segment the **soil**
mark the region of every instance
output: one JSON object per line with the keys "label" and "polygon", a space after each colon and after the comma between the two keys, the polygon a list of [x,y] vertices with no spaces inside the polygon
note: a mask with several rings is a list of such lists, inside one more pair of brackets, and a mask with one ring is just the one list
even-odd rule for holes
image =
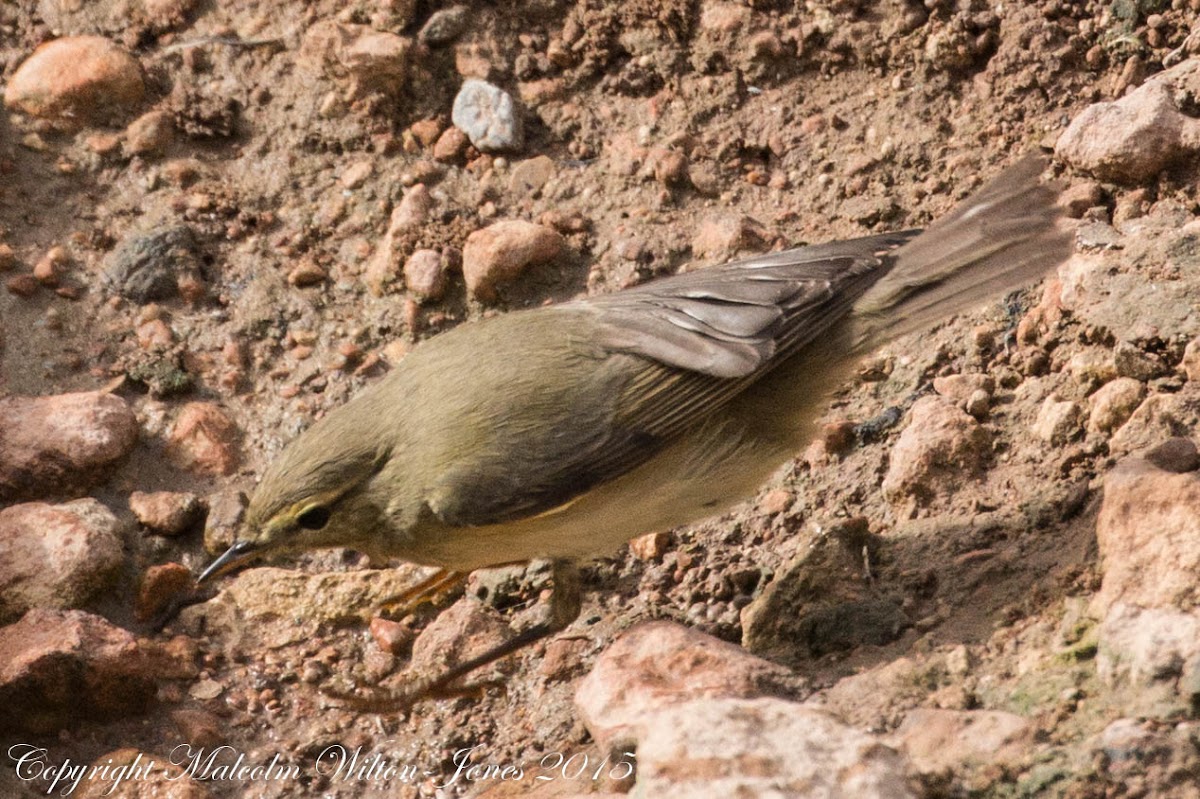
{"label": "soil", "polygon": [[[312,68],[302,48],[307,28],[321,20],[363,23],[412,37],[441,3],[364,2],[196,2],[79,4],[26,0],[0,8],[0,75],[7,79],[40,42],[63,34],[100,33],[127,45],[147,70],[146,108],[166,110],[177,132],[162,154],[126,156],[121,128],[64,129],[0,113],[0,236],[27,269],[56,244],[71,252],[64,282],[80,288],[73,300],[44,289],[27,298],[0,291],[0,391],[28,396],[94,389],[124,376],[116,391],[135,406],[145,434],[135,453],[94,495],[127,520],[130,491],[191,491],[207,497],[252,489],[258,473],[293,435],[385,372],[405,348],[473,317],[621,287],[699,265],[691,242],[714,212],[752,218],[754,251],[927,225],[1020,152],[1052,141],[1076,112],[1154,71],[1187,34],[1194,9],[1182,2],[855,2],[545,1],[473,4],[457,44],[422,50],[401,93],[348,93],[344,79]],[[853,422],[858,442],[844,458],[799,458],[735,514],[672,534],[663,554],[644,560],[624,550],[587,566],[585,611],[561,644],[539,645],[502,666],[503,686],[473,697],[422,704],[408,714],[378,716],[344,709],[320,687],[377,681],[405,662],[381,651],[364,623],[325,625],[310,639],[271,648],[209,634],[193,616],[166,629],[197,636],[204,684],[217,683],[217,696],[170,684],[144,717],[82,722],[43,744],[79,763],[127,746],[154,753],[196,731],[179,711],[199,710],[248,761],[309,762],[334,743],[432,770],[414,785],[344,783],[308,772],[298,781],[208,782],[212,796],[455,796],[482,789],[463,780],[442,789],[458,750],[480,744],[480,762],[534,764],[550,753],[597,753],[572,703],[577,681],[613,637],[644,619],[672,618],[737,643],[743,638],[741,610],[799,555],[823,549],[824,587],[843,598],[889,603],[907,620],[897,637],[875,643],[816,630],[805,646],[781,656],[818,696],[846,677],[899,660],[970,650],[974,664],[967,674],[939,670],[837,706],[849,723],[882,733],[920,704],[1010,709],[1035,719],[1051,753],[1021,769],[948,774],[923,786],[928,795],[1156,796],[1168,773],[1143,777],[1144,793],[1124,793],[1072,758],[1113,717],[1086,652],[1026,681],[1027,653],[1050,649],[1099,580],[1094,529],[1099,480],[1113,461],[1104,448],[1051,448],[1028,434],[1043,397],[1002,388],[986,422],[994,444],[987,475],[920,507],[894,507],[878,489],[905,411],[939,374],[1030,369],[1011,337],[1040,287],[894,345],[835,397],[826,419]],[[399,286],[375,297],[363,273],[404,190],[425,181],[437,201],[433,219],[401,247],[460,250],[468,234],[497,218],[558,222],[573,255],[525,274],[488,306],[469,300],[457,274],[442,301],[418,305]],[[445,126],[465,69],[525,98],[525,144],[521,153],[436,160],[409,130],[424,119]],[[185,224],[192,231],[200,291],[144,305],[118,297],[103,278],[123,240]],[[200,478],[166,458],[165,430],[191,399],[216,400],[238,423],[244,462],[232,477]],[[197,571],[212,558],[198,532],[178,539],[133,536],[133,571],[101,612],[116,623],[153,635],[132,616],[137,575],[152,564],[176,561]],[[469,584],[510,618],[532,615],[548,577],[513,570]],[[330,552],[286,564],[307,572],[381,567],[352,553]],[[1153,199],[1196,210],[1195,186],[1165,175],[1151,186]],[[510,178],[523,159],[546,155],[554,174],[540,189],[524,190]],[[1067,325],[1051,354],[1054,370],[1086,343],[1089,331]],[[656,178],[654,163],[666,149],[686,155],[689,179]],[[139,340],[139,326],[161,318],[173,333],[166,347]],[[298,265],[316,265],[328,276],[304,287],[287,278]],[[764,513],[763,495],[787,491],[786,509]],[[604,780],[569,784],[571,790],[628,789]],[[367,177],[348,188],[342,175],[362,163]],[[970,341],[982,329],[996,344],[980,351]],[[547,669],[548,649],[570,654]]]}

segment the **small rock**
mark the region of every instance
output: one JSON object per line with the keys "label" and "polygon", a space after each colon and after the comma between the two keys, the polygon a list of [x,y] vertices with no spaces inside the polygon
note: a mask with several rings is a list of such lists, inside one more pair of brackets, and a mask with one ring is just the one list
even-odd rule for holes
{"label": "small rock", "polygon": [[1019,763],[1034,743],[1035,727],[1030,720],[1011,713],[989,710],[949,710],[926,708],[916,708],[908,712],[900,726],[890,737],[890,743],[907,756],[918,773],[933,774],[961,770],[986,764],[1006,765]]}
{"label": "small rock", "polygon": [[391,214],[388,230],[367,265],[364,276],[368,289],[376,296],[383,296],[389,285],[401,275],[403,258],[402,245],[407,239],[407,234],[418,229],[428,221],[434,201],[426,186],[418,183],[407,192]]}
{"label": "small rock", "polygon": [[921,502],[928,501],[945,490],[958,485],[963,477],[977,473],[983,466],[988,448],[988,435],[978,422],[944,398],[931,396],[917,399],[909,413],[909,422],[891,451],[889,468],[882,485],[885,494],[894,501],[911,498]]}
{"label": "small rock", "polygon": [[1162,375],[1167,371],[1165,366],[1161,361],[1128,342],[1119,342],[1114,351],[1113,361],[1118,376],[1132,378],[1143,382],[1147,382]]}
{"label": "small rock", "polygon": [[1188,381],[1200,382],[1200,338],[1196,338],[1189,342],[1184,351],[1180,366]]}
{"label": "small rock", "polygon": [[787,511],[792,505],[794,501],[793,495],[788,491],[784,489],[774,489],[763,495],[758,502],[757,509],[760,513],[767,515],[775,515]]}
{"label": "small rock", "polygon": [[50,248],[47,252],[35,265],[33,271],[34,278],[43,286],[54,287],[59,284],[59,278],[63,267],[70,262],[70,256],[64,247],[56,246]]}
{"label": "small rock", "polygon": [[97,616],[75,610],[61,611],[33,608],[18,622],[0,629],[0,702],[6,710],[0,717],[1,727],[38,734],[51,733],[84,718],[116,718],[143,711],[154,699],[158,680],[184,678],[196,673],[193,663],[171,649],[137,637]]}
{"label": "small rock", "polygon": [[18,262],[14,251],[12,247],[5,243],[0,243],[0,272],[8,271],[14,268]]}
{"label": "small rock", "polygon": [[148,492],[135,491],[130,494],[129,501],[130,510],[141,524],[156,534],[167,536],[175,536],[184,532],[199,520],[204,512],[204,506],[197,495],[188,493],[166,492]]}
{"label": "small rock", "polygon": [[173,709],[169,715],[180,735],[180,740],[189,742],[192,746],[210,748],[221,745],[226,739],[227,729],[225,721],[215,714],[200,708],[185,708]]}
{"label": "small rock", "polygon": [[1094,393],[1089,399],[1090,414],[1089,429],[1094,432],[1111,433],[1125,423],[1141,403],[1145,396],[1146,388],[1140,381],[1126,377],[1122,377],[1109,382]]}
{"label": "small rock", "polygon": [[13,505],[0,511],[0,623],[10,623],[33,607],[66,609],[83,607],[94,597],[113,583],[124,563],[124,554],[119,522],[107,508],[90,497],[54,506],[39,502]]}
{"label": "small rock", "polygon": [[591,642],[585,639],[565,637],[553,639],[547,644],[545,654],[538,666],[538,673],[548,681],[564,680],[569,679],[581,672],[585,655],[591,646]]}
{"label": "small rock", "polygon": [[135,604],[135,619],[144,623],[156,618],[178,598],[195,590],[196,585],[194,577],[188,568],[178,563],[166,563],[149,567],[143,575]]}
{"label": "small rock", "polygon": [[191,402],[184,406],[170,435],[168,449],[176,461],[184,467],[202,473],[219,476],[232,474],[240,463],[240,432],[235,422],[217,405],[205,402]]}
{"label": "small rock", "polygon": [[14,295],[22,297],[29,297],[36,293],[41,285],[35,276],[31,274],[20,274],[8,279],[5,284],[7,290]]}
{"label": "small rock", "polygon": [[648,161],[653,173],[655,180],[667,186],[674,187],[684,185],[688,180],[688,160],[682,152],[673,149],[655,148],[650,151]]}
{"label": "small rock", "polygon": [[692,252],[696,257],[710,261],[724,261],[743,251],[765,248],[770,237],[762,225],[749,217],[727,214],[718,214],[704,218],[691,242]]}
{"label": "small rock", "polygon": [[656,561],[664,555],[671,541],[671,534],[667,532],[657,532],[633,538],[629,543],[630,553],[640,560],[645,561]]}
{"label": "small rock", "polygon": [[310,260],[306,259],[289,271],[287,278],[289,284],[299,288],[304,288],[318,285],[328,280],[328,273],[319,265]]}
{"label": "small rock", "polygon": [[1148,183],[1170,165],[1200,147],[1200,122],[1182,113],[1177,106],[1173,92],[1167,80],[1154,80],[1114,102],[1094,104],[1078,114],[1059,138],[1055,146],[1056,156],[1076,169],[1089,173],[1100,180],[1128,184]]}
{"label": "small rock", "polygon": [[1083,434],[1085,412],[1078,403],[1067,400],[1060,400],[1053,395],[1046,398],[1040,409],[1033,429],[1035,435],[1042,440],[1054,445],[1064,445]]}
{"label": "small rock", "polygon": [[1181,392],[1153,394],[1146,398],[1112,436],[1108,443],[1110,455],[1119,456],[1150,448],[1172,437],[1191,435],[1196,428],[1200,403]]}
{"label": "small rock", "polygon": [[360,161],[348,167],[339,177],[339,181],[344,188],[349,189],[356,189],[363,185],[372,174],[373,170],[373,164],[369,161]]}
{"label": "small rock", "polygon": [[349,93],[353,97],[364,97],[374,92],[396,95],[404,89],[409,69],[409,58],[413,45],[411,39],[387,32],[375,30],[365,25],[339,23],[332,20],[323,20],[307,29],[301,48],[301,61],[318,67],[338,78],[348,77],[350,81]]}
{"label": "small rock", "polygon": [[1102,348],[1092,347],[1081,351],[1075,354],[1068,363],[1067,369],[1078,383],[1100,385],[1113,380],[1117,375],[1115,361],[1110,351]]}
{"label": "small rock", "polygon": [[462,158],[470,142],[466,133],[454,125],[446,129],[439,137],[433,147],[433,156],[435,160],[446,163],[454,162]]}
{"label": "small rock", "polygon": [[172,115],[163,110],[155,110],[142,115],[128,126],[125,133],[125,148],[130,155],[141,156],[162,155],[173,141],[175,132]]}
{"label": "small rock", "polygon": [[509,220],[498,222],[469,234],[463,249],[463,272],[468,291],[473,297],[485,301],[494,299],[496,286],[515,280],[528,266],[544,263],[563,256],[566,251],[566,240],[556,231],[550,228],[521,220]]}
{"label": "small rock", "polygon": [[108,478],[107,468],[124,457],[137,441],[137,421],[127,402],[113,395],[97,392],[86,392],[37,398],[21,397],[0,398],[0,501],[51,494],[91,485]]}
{"label": "small rock", "polygon": [[226,551],[233,543],[242,524],[248,500],[244,493],[227,491],[210,495],[206,503],[209,509],[205,520],[204,539],[204,550],[211,555],[218,555]]}
{"label": "small rock", "polygon": [[440,300],[445,292],[448,283],[446,259],[437,250],[421,249],[413,253],[405,263],[403,272],[407,289],[414,295],[419,302],[430,302]]}
{"label": "small rock", "polygon": [[1143,458],[1156,467],[1170,473],[1185,473],[1195,471],[1200,468],[1200,453],[1195,442],[1189,438],[1181,437],[1176,437],[1167,440],[1155,447],[1144,453]]}
{"label": "small rock", "polygon": [[5,103],[10,107],[34,116],[65,122],[80,120],[91,122],[107,122],[127,116],[143,99],[145,88],[142,70],[137,60],[126,51],[103,37],[95,36],[68,36],[42,44],[13,74],[5,90]]}
{"label": "small rock", "polygon": [[465,81],[454,101],[452,115],[454,125],[466,132],[472,144],[482,152],[519,151],[523,145],[523,124],[512,97],[501,89],[484,81],[472,78]]}
{"label": "small rock", "polygon": [[513,193],[524,195],[537,193],[554,176],[556,168],[553,160],[547,156],[542,155],[523,160],[513,166],[509,182],[510,189]]}
{"label": "small rock", "polygon": [[105,281],[109,288],[122,296],[141,304],[169,299],[179,293],[182,283],[201,284],[203,269],[203,256],[193,232],[187,225],[179,225],[158,231],[131,235],[124,239],[108,259]]}
{"label": "small rock", "polygon": [[1091,208],[1101,205],[1104,200],[1104,193],[1100,184],[1094,181],[1085,181],[1071,186],[1062,193],[1058,203],[1063,207],[1070,218],[1079,219]]}
{"label": "small rock", "polygon": [[990,409],[991,399],[991,394],[981,389],[977,389],[968,398],[964,404],[964,408],[969,415],[979,420],[981,420],[986,417]]}
{"label": "small rock", "polygon": [[606,750],[644,739],[646,726],[658,712],[690,700],[787,694],[797,686],[797,679],[788,669],[749,654],[739,647],[672,622],[656,621],[641,624],[627,631],[604,651],[576,690],[575,701],[585,724],[595,740]]}
{"label": "small rock", "polygon": [[445,128],[444,124],[441,120],[434,118],[428,118],[416,122],[411,125],[409,130],[417,141],[423,146],[428,147],[434,144]]}
{"label": "small rock", "polygon": [[415,637],[413,630],[404,624],[377,616],[370,620],[369,630],[378,647],[383,651],[395,655],[401,655],[410,648]]}
{"label": "small rock", "polygon": [[447,668],[484,653],[512,638],[514,633],[496,610],[472,598],[463,598],[440,614],[414,640],[410,667],[415,674],[434,675],[444,672]]}
{"label": "small rock", "polygon": [[688,702],[667,708],[651,718],[637,744],[637,795],[662,799],[690,799],[694,797],[765,797],[802,796],[811,799],[912,799],[904,757],[875,738],[843,724],[828,713],[776,698],[741,699],[724,698]]}
{"label": "small rock", "polygon": [[1091,608],[1102,614],[1118,602],[1145,608],[1192,608],[1200,597],[1200,536],[1195,535],[1200,517],[1200,475],[1193,471],[1178,473],[1162,469],[1147,458],[1131,457],[1120,462],[1106,477],[1103,500],[1096,524],[1096,537],[1102,561],[1103,582]]}
{"label": "small rock", "polygon": [[469,10],[467,6],[461,5],[454,5],[433,13],[420,30],[417,37],[419,42],[436,48],[451,43],[465,32],[469,19]]}
{"label": "small rock", "polygon": [[934,378],[933,383],[934,390],[941,395],[959,403],[966,403],[976,391],[981,391],[990,396],[995,389],[995,380],[991,375],[983,374],[958,374],[938,377]]}

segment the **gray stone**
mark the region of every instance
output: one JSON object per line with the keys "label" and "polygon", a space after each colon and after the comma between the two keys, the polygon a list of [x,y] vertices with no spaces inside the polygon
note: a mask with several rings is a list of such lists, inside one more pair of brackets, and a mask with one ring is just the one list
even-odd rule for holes
{"label": "gray stone", "polygon": [[453,102],[452,119],[454,125],[466,132],[474,146],[484,152],[519,151],[523,145],[523,126],[522,119],[511,95],[496,86],[478,79],[467,79]]}
{"label": "gray stone", "polygon": [[123,241],[110,257],[104,279],[111,290],[139,304],[170,299],[178,293],[181,277],[185,275],[188,280],[199,280],[202,270],[202,256],[194,234],[187,225],[179,225],[162,230],[130,236]]}

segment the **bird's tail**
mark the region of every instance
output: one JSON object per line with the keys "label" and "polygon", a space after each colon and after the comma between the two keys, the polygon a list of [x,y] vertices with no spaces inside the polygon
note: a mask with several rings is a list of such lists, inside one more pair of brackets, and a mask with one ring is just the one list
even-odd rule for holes
{"label": "bird's tail", "polygon": [[1027,155],[893,254],[894,267],[857,301],[852,312],[859,325],[859,350],[864,350],[935,323],[988,300],[1035,281],[1071,254],[1074,236],[1059,225],[1058,188],[1038,182],[1048,159],[1037,152]]}

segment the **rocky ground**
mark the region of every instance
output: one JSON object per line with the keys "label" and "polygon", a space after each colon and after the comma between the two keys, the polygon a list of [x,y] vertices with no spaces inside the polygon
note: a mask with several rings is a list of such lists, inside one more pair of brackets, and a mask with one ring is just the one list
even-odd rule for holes
{"label": "rocky ground", "polygon": [[[104,796],[645,796],[1200,797],[1200,203],[1200,65],[1195,0],[777,2],[543,0],[451,6],[426,0],[277,3],[206,0],[23,0],[0,7],[0,593],[0,795]],[[567,632],[498,666],[488,692],[384,716],[350,711],[327,693],[429,670],[504,637],[542,611],[549,574],[539,567],[478,573],[447,610],[404,620],[372,618],[375,605],[417,577],[341,551],[242,573],[159,629],[166,607],[232,538],[256,475],[297,431],[387,371],[414,344],[470,318],[624,286],[748,253],[929,223],[1023,151],[1053,147],[1078,253],[1042,285],[877,352],[831,401],[820,438],[737,513],[692,528],[649,536],[587,567],[585,612]]]}

